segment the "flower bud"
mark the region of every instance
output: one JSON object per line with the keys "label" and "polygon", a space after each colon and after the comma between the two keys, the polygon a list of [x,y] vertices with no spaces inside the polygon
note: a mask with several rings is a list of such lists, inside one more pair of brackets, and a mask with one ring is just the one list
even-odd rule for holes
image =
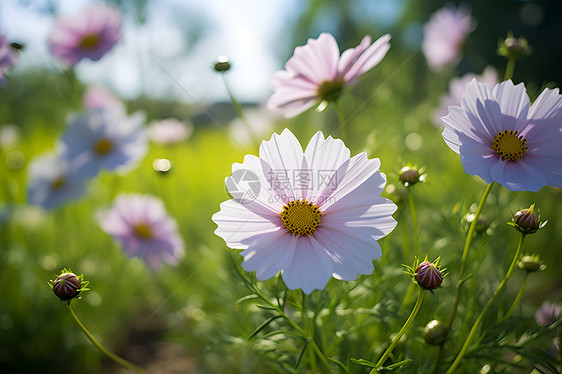
{"label": "flower bud", "polygon": [[[480,233],[484,232],[490,227],[491,223],[481,216],[480,216],[477,221],[475,228],[476,233]],[[463,217],[466,222],[470,225],[474,220],[475,214],[471,213],[469,213]]]}
{"label": "flower bud", "polygon": [[529,56],[532,52],[532,50],[528,44],[527,40],[524,38],[515,38],[512,34],[508,34],[508,37],[504,40],[499,42],[498,50],[498,54],[509,58],[517,60]]}
{"label": "flower bud", "polygon": [[89,282],[83,280],[83,275],[78,276],[74,273],[69,270],[65,269],[57,277],[54,281],[50,281],[49,283],[52,288],[55,295],[64,301],[70,300],[78,296],[83,291],[89,290],[86,288]]}
{"label": "flower bud", "polygon": [[519,231],[524,234],[529,234],[534,233],[544,226],[546,223],[546,221],[540,223],[540,217],[535,213],[534,204],[528,209],[523,209],[515,213],[511,224]]}
{"label": "flower bud", "polygon": [[425,327],[422,336],[426,343],[432,345],[436,345],[434,346],[440,345],[447,339],[448,335],[448,328],[439,321],[437,320],[431,320]]}
{"label": "flower bud", "polygon": [[418,168],[409,166],[404,166],[400,171],[399,176],[399,180],[407,187],[415,184],[419,182],[423,182],[425,179],[425,174],[422,174],[423,170]]}
{"label": "flower bud", "polygon": [[231,67],[231,65],[227,56],[226,55],[222,55],[218,57],[217,61],[214,66],[215,71],[220,72],[227,72]]}
{"label": "flower bud", "polygon": [[437,288],[441,285],[444,276],[435,264],[428,261],[424,261],[418,265],[415,271],[415,278],[418,284],[423,288],[427,290],[433,290]]}
{"label": "flower bud", "polygon": [[540,256],[537,254],[525,254],[527,255],[523,255],[518,263],[519,267],[527,272],[531,272],[540,271],[544,270],[546,267],[540,260]]}

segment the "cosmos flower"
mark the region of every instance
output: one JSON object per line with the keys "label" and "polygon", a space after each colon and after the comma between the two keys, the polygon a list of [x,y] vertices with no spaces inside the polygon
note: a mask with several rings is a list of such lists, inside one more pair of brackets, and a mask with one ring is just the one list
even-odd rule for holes
{"label": "cosmos flower", "polygon": [[422,45],[422,51],[427,61],[430,68],[435,71],[441,71],[445,66],[459,63],[462,56],[461,51],[468,34],[473,31],[475,27],[472,19],[470,10],[462,5],[457,8],[451,4],[447,4],[445,7],[435,12],[424,26],[424,39]]}
{"label": "cosmos flower", "polygon": [[81,13],[67,17],[60,17],[56,19],[53,27],[48,37],[48,41],[51,53],[60,58],[67,64],[71,66],[86,58],[97,61],[115,45],[121,39],[121,15],[118,9],[113,7],[98,3],[94,3],[85,7]]}
{"label": "cosmos flower", "polygon": [[137,112],[128,117],[124,111],[117,107],[113,107],[103,110],[96,110],[88,112],[71,120],[66,131],[58,142],[61,154],[70,161],[76,172],[86,177],[95,177],[101,169],[113,170],[124,173],[135,167],[140,160],[144,157],[147,151],[147,138],[143,127],[144,119],[144,114]]}
{"label": "cosmos flower", "polygon": [[65,203],[70,200],[74,200],[82,197],[85,193],[85,179],[70,168],[68,161],[60,156],[51,154],[47,154],[37,158],[30,163],[29,170],[27,188],[27,200],[29,204],[40,206],[46,210],[50,210]]}
{"label": "cosmos flower", "polygon": [[434,111],[434,121],[435,125],[441,128],[443,127],[443,123],[442,118],[448,114],[448,107],[451,106],[460,105],[462,97],[465,92],[467,84],[475,78],[481,83],[493,88],[499,82],[498,73],[493,67],[489,66],[483,71],[482,75],[478,76],[473,73],[468,73],[460,77],[456,77],[450,80],[448,93],[441,98],[441,105]]}
{"label": "cosmos flower", "polygon": [[486,183],[497,182],[512,191],[537,191],[545,185],[562,187],[562,97],[559,93],[559,89],[545,89],[531,106],[523,83],[515,85],[509,80],[496,85],[493,89],[474,80],[467,87],[460,106],[449,107],[449,114],[443,118],[445,128],[442,135],[448,146],[460,156],[465,172],[472,175],[479,175]]}
{"label": "cosmos flower", "polygon": [[547,301],[544,301],[540,308],[535,313],[535,317],[539,325],[546,326],[554,322],[560,318],[562,311],[562,307],[558,305],[553,304]]}
{"label": "cosmos flower", "polygon": [[4,34],[0,34],[0,84],[2,84],[5,78],[5,70],[6,70],[16,65],[17,61],[15,52],[6,38]]}
{"label": "cosmos flower", "polygon": [[348,49],[341,54],[335,38],[330,33],[323,33],[316,39],[309,39],[306,45],[295,48],[294,54],[285,65],[285,70],[274,73],[272,87],[274,92],[267,102],[268,108],[280,111],[287,118],[296,116],[308,109],[320,101],[335,101],[340,95],[344,87],[351,85],[363,74],[371,69],[383,59],[390,47],[390,35],[386,34],[372,44],[370,36],[365,36],[357,47]]}
{"label": "cosmos flower", "polygon": [[169,145],[181,142],[189,138],[193,131],[193,125],[190,123],[186,123],[173,118],[169,118],[156,121],[150,123],[147,129],[147,135],[155,144]]}
{"label": "cosmos flower", "polygon": [[83,106],[89,110],[103,109],[113,107],[119,107],[124,111],[124,105],[122,101],[112,92],[108,90],[101,87],[93,86],[89,86],[86,90],[83,97]]}
{"label": "cosmos flower", "polygon": [[112,208],[98,213],[97,219],[101,229],[120,243],[125,253],[130,257],[138,257],[152,269],[157,270],[163,262],[172,265],[176,264],[184,253],[184,245],[183,240],[177,230],[177,225],[174,219],[169,216],[162,201],[158,198],[147,195],[129,194],[123,194],[118,196]]}
{"label": "cosmos flower", "polygon": [[315,133],[304,152],[296,137],[286,128],[280,135],[274,133],[269,141],[262,142],[258,156],[246,155],[242,164],[233,164],[231,177],[226,178],[226,185],[233,199],[221,203],[221,210],[211,218],[218,226],[215,233],[224,239],[229,248],[242,249],[241,255],[245,258],[241,266],[248,271],[256,271],[257,280],[267,280],[280,271],[287,287],[291,289],[301,288],[306,293],[323,288],[331,277],[342,280],[355,280],[358,274],[370,274],[373,270],[372,261],[382,255],[377,240],[385,236],[395,228],[397,222],[391,217],[397,206],[380,195],[386,183],[386,176],[379,171],[380,159],[368,159],[365,152],[350,158],[350,152],[343,142],[329,137],[325,140],[322,132]]}

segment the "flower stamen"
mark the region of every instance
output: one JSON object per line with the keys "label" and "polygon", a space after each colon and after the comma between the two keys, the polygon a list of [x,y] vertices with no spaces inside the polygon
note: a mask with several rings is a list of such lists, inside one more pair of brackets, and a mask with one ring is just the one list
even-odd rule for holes
{"label": "flower stamen", "polygon": [[317,93],[321,100],[332,101],[336,101],[340,96],[344,87],[344,83],[342,79],[338,79],[336,80],[326,80],[321,83],[320,84],[317,89]]}
{"label": "flower stamen", "polygon": [[285,228],[291,232],[296,236],[310,235],[315,232],[320,223],[320,218],[323,214],[316,205],[304,199],[300,200],[294,200],[285,205],[282,212],[280,212]]}
{"label": "flower stamen", "polygon": [[506,130],[498,133],[493,139],[492,149],[501,157],[502,161],[509,160],[515,161],[521,159],[528,149],[526,145],[526,140],[522,135],[518,135],[518,131],[510,130]]}
{"label": "flower stamen", "polygon": [[152,230],[150,226],[144,223],[138,223],[140,224],[136,224],[133,228],[136,235],[138,237],[142,239],[151,239],[153,235]]}
{"label": "flower stamen", "polygon": [[94,147],[94,152],[99,155],[105,155],[111,152],[112,151],[114,146],[112,141],[110,139],[104,138],[100,138],[95,142]]}
{"label": "flower stamen", "polygon": [[95,34],[88,34],[83,37],[79,44],[80,48],[87,49],[91,49],[97,47],[99,43],[99,35]]}

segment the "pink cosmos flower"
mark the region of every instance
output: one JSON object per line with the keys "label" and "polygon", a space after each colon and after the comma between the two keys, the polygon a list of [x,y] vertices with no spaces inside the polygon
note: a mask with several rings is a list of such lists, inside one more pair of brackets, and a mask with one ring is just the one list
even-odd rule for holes
{"label": "pink cosmos flower", "polygon": [[470,10],[462,5],[457,8],[451,4],[447,4],[445,7],[435,12],[424,26],[424,39],[422,45],[422,51],[425,56],[430,68],[435,71],[440,71],[447,65],[456,64],[460,61],[462,48],[468,34],[475,29]]}
{"label": "pink cosmos flower", "polygon": [[124,194],[119,196],[111,210],[99,212],[97,219],[102,230],[111,236],[121,244],[124,251],[129,257],[138,257],[146,263],[152,270],[157,270],[163,262],[171,265],[176,264],[184,253],[184,245],[183,240],[177,231],[177,223],[167,213],[163,203],[160,199],[151,196],[134,194],[128,195]]}
{"label": "pink cosmos flower", "polygon": [[123,102],[112,92],[108,90],[101,87],[89,86],[83,96],[83,105],[89,110],[105,109],[112,107],[118,107],[124,111],[125,109]]}
{"label": "pink cosmos flower", "polygon": [[268,108],[282,112],[287,118],[296,116],[308,109],[318,102],[323,100],[332,101],[337,99],[341,93],[343,88],[352,84],[363,74],[371,69],[383,59],[390,47],[390,35],[386,34],[372,44],[370,36],[365,36],[357,47],[346,50],[341,55],[335,38],[330,33],[323,33],[316,39],[309,39],[306,45],[295,48],[294,54],[285,65],[285,70],[276,72],[273,76],[272,88],[274,92],[267,102]]}
{"label": "pink cosmos flower", "polygon": [[562,313],[562,307],[558,305],[553,304],[547,301],[544,301],[540,308],[535,313],[535,317],[539,325],[546,326],[554,322],[559,319]]}
{"label": "pink cosmos flower", "polygon": [[81,13],[73,16],[57,18],[48,38],[51,53],[60,58],[69,65],[74,65],[84,58],[89,58],[94,61],[98,60],[116,44],[121,39],[121,15],[118,9],[103,4],[96,3],[88,5]]}
{"label": "pink cosmos flower", "polygon": [[187,139],[193,131],[193,124],[182,122],[174,118],[169,118],[157,121],[152,121],[147,128],[147,135],[154,143],[158,144],[169,145],[181,142]]}
{"label": "pink cosmos flower", "polygon": [[16,65],[17,61],[15,52],[6,38],[4,34],[0,34],[0,85],[4,81],[5,77],[5,70],[6,70]]}
{"label": "pink cosmos flower", "polygon": [[256,271],[256,277],[260,280],[269,279],[280,271],[287,287],[291,289],[301,288],[306,293],[323,288],[331,277],[342,280],[355,280],[358,274],[370,274],[373,270],[372,261],[382,255],[377,241],[392,231],[397,223],[391,216],[397,208],[395,204],[380,195],[386,183],[386,176],[380,172],[380,159],[368,159],[365,152],[350,158],[350,152],[343,142],[329,137],[325,139],[321,131],[315,134],[304,151],[296,138],[287,128],[280,135],[274,133],[269,141],[262,142],[258,156],[246,155],[242,164],[235,163],[232,167],[232,175],[226,179],[226,186],[233,199],[223,202],[220,211],[211,217],[218,226],[215,233],[224,239],[229,248],[242,249],[241,255],[245,258],[241,266],[248,271]]}
{"label": "pink cosmos flower", "polygon": [[467,84],[475,78],[481,83],[493,88],[499,82],[498,73],[493,67],[489,66],[483,71],[482,75],[477,76],[473,73],[468,73],[460,77],[456,77],[450,80],[448,93],[441,98],[441,105],[434,113],[434,122],[436,126],[443,127],[442,117],[448,115],[448,106],[460,105],[462,97],[465,92]]}
{"label": "pink cosmos flower", "polygon": [[545,89],[531,106],[523,83],[515,85],[509,80],[496,85],[493,89],[474,80],[468,84],[460,106],[449,107],[449,114],[443,118],[445,128],[442,135],[448,146],[460,156],[465,172],[472,175],[479,175],[486,183],[497,182],[512,191],[537,191],[545,185],[562,187],[562,97],[559,93],[559,89]]}

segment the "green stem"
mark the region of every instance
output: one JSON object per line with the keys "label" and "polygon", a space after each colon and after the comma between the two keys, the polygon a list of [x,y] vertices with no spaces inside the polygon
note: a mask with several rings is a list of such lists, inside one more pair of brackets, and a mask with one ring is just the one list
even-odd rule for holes
{"label": "green stem", "polygon": [[334,103],[336,113],[340,126],[340,132],[341,138],[346,144],[347,140],[346,127],[346,122],[343,114],[343,110],[337,100]]}
{"label": "green stem", "polygon": [[421,286],[420,288],[417,300],[411,313],[399,332],[394,338],[391,343],[382,356],[376,364],[374,368],[370,372],[370,374],[376,373],[380,367],[381,367],[392,352],[394,348],[400,339],[404,334],[414,319],[419,310],[422,303],[423,297],[425,293]]}
{"label": "green stem", "polygon": [[234,108],[243,125],[248,133],[252,143],[252,145],[255,141],[256,137],[250,125],[247,120],[246,115],[245,117],[243,106],[237,101],[232,92],[226,80],[225,74],[221,74],[223,79],[223,82],[228,94]]}
{"label": "green stem", "polygon": [[464,356],[485,314],[488,310],[497,297],[503,290],[515,267],[519,259],[520,252],[526,235],[522,233],[514,256],[511,264],[505,276],[495,292],[477,318],[472,327],[459,353],[445,374],[452,374]]}
{"label": "green stem", "polygon": [[508,58],[508,59],[505,72],[504,75],[504,80],[512,79],[513,77],[515,66],[515,61],[517,61],[513,58]]}
{"label": "green stem", "polygon": [[412,218],[413,229],[414,247],[414,257],[419,257],[418,230],[418,223],[417,218],[414,201],[411,187],[407,188],[409,204],[411,212]]}
{"label": "green stem", "polygon": [[466,270],[469,249],[472,242],[473,236],[479,217],[484,206],[485,202],[494,183],[493,181],[492,183],[488,184],[485,190],[480,202],[474,215],[473,221],[471,223],[467,235],[463,251],[462,253],[461,264],[459,271],[459,280],[456,287],[456,291],[453,306],[449,320],[448,327],[449,331],[452,327],[456,315],[460,299],[461,287],[464,280],[463,277]]}
{"label": "green stem", "polygon": [[68,302],[67,305],[69,311],[72,317],[78,325],[82,331],[93,344],[97,348],[108,357],[117,363],[121,365],[138,373],[146,374],[146,371],[140,367],[135,365],[124,359],[114,354],[103,347],[86,328],[80,321],[73,310],[70,302]]}
{"label": "green stem", "polygon": [[509,310],[503,318],[504,320],[510,318],[512,314],[513,314],[521,299],[524,292],[529,274],[529,272],[526,272],[523,282],[517,295]]}

